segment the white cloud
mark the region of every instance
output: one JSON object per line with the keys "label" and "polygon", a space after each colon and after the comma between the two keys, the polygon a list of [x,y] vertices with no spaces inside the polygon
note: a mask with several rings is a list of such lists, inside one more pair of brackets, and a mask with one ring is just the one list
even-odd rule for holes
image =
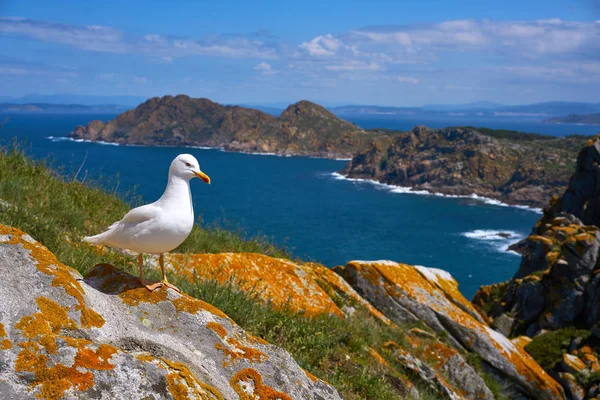
{"label": "white cloud", "polygon": [[300,45],[300,48],[304,49],[312,56],[331,56],[335,54],[340,48],[342,46],[341,42],[330,34],[322,36],[318,36],[313,39],[309,42],[305,42]]}
{"label": "white cloud", "polygon": [[172,64],[173,63],[173,59],[174,58],[170,57],[164,56],[166,57],[161,57],[160,60],[164,63],[168,64]]}
{"label": "white cloud", "polygon": [[134,82],[137,83],[146,83],[147,81],[148,80],[144,77],[142,77],[134,76],[133,79]]}
{"label": "white cloud", "polygon": [[336,65],[326,65],[325,68],[326,70],[335,71],[383,71],[384,69],[382,66],[376,63],[366,63],[359,61],[347,61],[343,63]]}
{"label": "white cloud", "polygon": [[155,34],[147,34],[141,37],[128,37],[122,32],[114,28],[105,26],[91,26],[63,24],[20,18],[0,17],[0,35],[21,37],[27,39],[68,45],[82,50],[115,53],[138,54],[159,57],[165,59],[197,55],[239,58],[258,58],[271,59],[277,57],[277,50],[258,40],[253,40],[243,36],[227,35],[214,35],[200,39],[175,39]]}
{"label": "white cloud", "polygon": [[412,84],[414,85],[419,84],[420,80],[418,78],[407,76],[400,76],[396,78],[400,83],[407,84]]}
{"label": "white cloud", "polygon": [[255,70],[264,75],[271,75],[276,73],[276,72],[269,63],[262,62],[260,63],[254,67],[254,71]]}

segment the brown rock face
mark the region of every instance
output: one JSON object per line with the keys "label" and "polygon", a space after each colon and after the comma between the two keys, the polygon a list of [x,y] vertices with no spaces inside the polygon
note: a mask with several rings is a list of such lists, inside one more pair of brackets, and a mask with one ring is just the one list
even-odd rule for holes
{"label": "brown rock face", "polygon": [[91,121],[87,127],[79,126],[70,134],[71,138],[113,142],[123,144],[185,146],[204,146],[224,148],[232,151],[306,155],[325,157],[348,157],[367,145],[370,139],[382,135],[366,132],[349,122],[340,119],[319,105],[306,101],[301,101],[288,107],[278,118],[257,110],[236,106],[224,106],[206,99],[195,99],[182,95],[150,99],[136,108],[123,113],[105,125],[100,121]]}
{"label": "brown rock face", "polygon": [[417,127],[411,131],[397,135],[389,145],[381,141],[372,143],[370,148],[356,155],[341,173],[353,178],[373,179],[384,183],[451,195],[477,195],[499,199],[507,203],[543,207],[553,195],[560,194],[567,185],[579,148],[585,141],[583,137],[557,138],[514,133],[509,135],[499,131],[482,130],[478,131],[474,128],[449,128],[433,130],[425,127]]}
{"label": "brown rock face", "polygon": [[476,293],[472,302],[485,311],[492,321],[492,326],[507,335],[518,335],[523,333],[532,336],[544,329],[554,330],[573,325],[590,328],[600,320],[600,280],[598,254],[600,247],[599,211],[600,207],[600,171],[598,164],[600,157],[600,136],[587,142],[577,158],[576,172],[571,178],[569,186],[561,198],[555,197],[544,211],[544,215],[536,224],[530,236],[513,247],[522,254],[522,261],[519,269],[512,280],[505,284],[483,287]]}
{"label": "brown rock face", "polygon": [[567,189],[560,200],[552,203],[550,212],[553,216],[560,212],[569,213],[580,219],[585,224],[600,227],[600,136],[589,140],[579,154],[576,167],[575,172],[571,178]]}

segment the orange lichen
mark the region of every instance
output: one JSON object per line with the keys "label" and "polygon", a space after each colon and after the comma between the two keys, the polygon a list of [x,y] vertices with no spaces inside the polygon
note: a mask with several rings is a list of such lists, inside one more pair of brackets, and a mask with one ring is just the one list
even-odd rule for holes
{"label": "orange lichen", "polygon": [[9,339],[1,339],[7,337],[6,336],[6,332],[2,323],[0,323],[0,340],[1,338],[0,345],[0,350],[8,350],[12,348],[12,343]]}
{"label": "orange lichen", "polygon": [[203,301],[196,299],[190,297],[184,294],[183,294],[172,302],[178,312],[186,312],[192,314],[196,313],[203,310],[211,313],[216,316],[229,319],[229,317],[219,309]]}
{"label": "orange lichen", "polygon": [[113,347],[108,345],[100,345],[96,351],[83,347],[78,348],[73,365],[69,367],[61,364],[48,366],[48,357],[43,353],[42,348],[34,340],[18,344],[22,349],[17,358],[15,365],[16,372],[33,372],[34,378],[30,385],[31,389],[39,386],[40,392],[36,397],[47,399],[57,399],[62,397],[66,391],[72,388],[83,391],[94,386],[94,374],[89,370],[112,370],[115,366],[107,362],[117,350]]}
{"label": "orange lichen", "polygon": [[308,378],[313,382],[318,382],[319,379],[308,371],[304,369],[302,369]]}
{"label": "orange lichen", "polygon": [[304,270],[304,271],[313,276],[314,280],[322,287],[327,286],[331,287],[336,292],[332,294],[328,293],[330,297],[337,294],[358,303],[367,309],[368,312],[376,318],[387,325],[393,325],[389,319],[362,297],[338,274],[332,270],[316,263],[306,263],[299,266]]}
{"label": "orange lichen", "polygon": [[217,389],[206,384],[198,380],[191,372],[185,364],[171,361],[165,358],[161,358],[161,361],[165,363],[170,371],[166,376],[169,391],[175,400],[197,399],[198,400],[223,400],[223,397]]}
{"label": "orange lichen", "polygon": [[39,271],[45,274],[54,276],[51,286],[58,287],[62,287],[66,293],[75,299],[78,303],[74,308],[81,313],[80,324],[83,328],[100,327],[104,325],[104,319],[96,312],[87,306],[83,297],[84,291],[80,283],[74,278],[72,274],[79,274],[74,270],[59,262],[54,254],[37,242],[24,238],[24,233],[17,229],[5,226],[0,226],[0,234],[10,235],[11,239],[6,243],[11,244],[20,244],[26,249],[30,251],[33,260],[37,263],[37,267]]}
{"label": "orange lichen", "polygon": [[31,316],[23,316],[14,328],[22,330],[24,337],[30,339],[37,339],[40,344],[51,354],[56,353],[58,350],[55,340],[56,335],[63,329],[77,329],[76,323],[68,317],[66,310],[53,300],[43,297],[37,297],[36,302],[40,310]]}
{"label": "orange lichen", "polygon": [[241,400],[293,400],[290,396],[284,393],[279,392],[268,386],[263,384],[263,379],[259,372],[251,368],[247,368],[240,371],[233,376],[230,381],[231,386],[239,396]]}
{"label": "orange lichen", "polygon": [[124,303],[131,306],[137,306],[141,303],[157,304],[158,303],[167,300],[167,287],[161,287],[151,292],[142,286],[142,287],[133,288],[126,290],[122,291],[119,296]]}
{"label": "orange lichen", "polygon": [[424,355],[425,359],[429,362],[429,364],[439,371],[453,356],[457,355],[457,351],[443,344],[438,342],[430,345],[425,348]]}
{"label": "orange lichen", "polygon": [[372,357],[380,364],[386,367],[390,367],[389,363],[381,356],[381,354],[374,349],[370,347],[368,347],[368,350]]}
{"label": "orange lichen", "polygon": [[290,261],[252,253],[224,253],[220,254],[172,254],[168,256],[166,261],[179,275],[184,276],[192,282],[197,279],[216,280],[224,284],[232,277],[236,278],[236,284],[243,290],[257,292],[263,300],[277,307],[289,307],[294,311],[303,312],[308,316],[313,316],[321,314],[333,314],[343,318],[343,313],[329,296],[301,266]]}
{"label": "orange lichen", "polygon": [[233,337],[223,341],[223,343],[219,342],[215,344],[215,348],[222,351],[227,358],[234,364],[238,360],[242,359],[251,362],[262,362],[269,358],[267,354],[257,349],[243,345],[239,340]]}
{"label": "orange lichen", "polygon": [[141,355],[136,355],[136,358],[139,360],[143,362],[151,362],[155,360],[155,358],[153,355],[149,354],[139,354]]}
{"label": "orange lichen", "polygon": [[206,326],[207,329],[212,330],[221,338],[223,339],[227,336],[227,332],[224,327],[220,324],[215,322],[209,322]]}

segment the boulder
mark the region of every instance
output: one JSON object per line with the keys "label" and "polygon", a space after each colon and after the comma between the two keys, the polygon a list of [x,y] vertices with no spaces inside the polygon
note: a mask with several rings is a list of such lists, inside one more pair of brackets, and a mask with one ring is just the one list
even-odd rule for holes
{"label": "boulder", "polygon": [[506,337],[490,328],[472,305],[458,292],[458,285],[448,272],[430,268],[410,266],[389,261],[377,261],[371,262],[356,261],[348,263],[345,267],[336,269],[358,292],[395,323],[422,321],[430,328],[447,336],[448,340],[455,348],[469,350],[479,355],[490,369],[494,369],[505,383],[516,387],[516,391],[527,397],[538,399],[555,399],[564,397],[562,387],[553,379],[520,347],[514,345]]}
{"label": "boulder", "polygon": [[[197,279],[204,280],[215,280],[223,284],[232,281],[242,290],[255,293],[264,301],[277,308],[284,307],[311,317],[321,314],[331,314],[343,318],[345,314],[336,304],[349,303],[361,305],[375,317],[386,324],[390,324],[390,320],[358,294],[346,281],[333,271],[317,263],[304,263],[270,257],[265,255],[253,253],[220,253],[218,254],[167,254],[165,258],[166,266],[180,276],[185,276],[190,283]],[[158,266],[158,258],[150,256],[148,261]]]}
{"label": "boulder", "polygon": [[98,265],[84,278],[75,270],[62,264],[43,246],[19,230],[0,226],[0,271],[4,281],[0,288],[0,331],[0,398],[9,400],[36,397],[51,399],[65,398],[228,399],[250,398],[257,399],[341,399],[336,390],[326,383],[303,371],[287,352],[245,332],[221,311],[206,303],[166,288],[149,293],[133,276],[118,271],[108,264]]}

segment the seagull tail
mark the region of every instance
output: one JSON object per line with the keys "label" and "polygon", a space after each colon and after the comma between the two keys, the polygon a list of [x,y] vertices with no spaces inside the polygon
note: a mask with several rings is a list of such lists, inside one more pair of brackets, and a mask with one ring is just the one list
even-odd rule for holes
{"label": "seagull tail", "polygon": [[82,239],[84,241],[93,244],[100,244],[104,243],[107,237],[111,232],[119,223],[119,221],[118,221],[110,225],[106,231],[96,235],[91,236],[87,236]]}
{"label": "seagull tail", "polygon": [[93,244],[99,244],[103,243],[107,232],[105,232],[92,236],[87,236],[83,238],[83,241]]}
{"label": "seagull tail", "polygon": [[102,239],[104,239],[104,233],[100,233],[100,234],[92,236],[87,236],[83,238],[83,241],[86,242],[95,244],[99,244],[102,243]]}

